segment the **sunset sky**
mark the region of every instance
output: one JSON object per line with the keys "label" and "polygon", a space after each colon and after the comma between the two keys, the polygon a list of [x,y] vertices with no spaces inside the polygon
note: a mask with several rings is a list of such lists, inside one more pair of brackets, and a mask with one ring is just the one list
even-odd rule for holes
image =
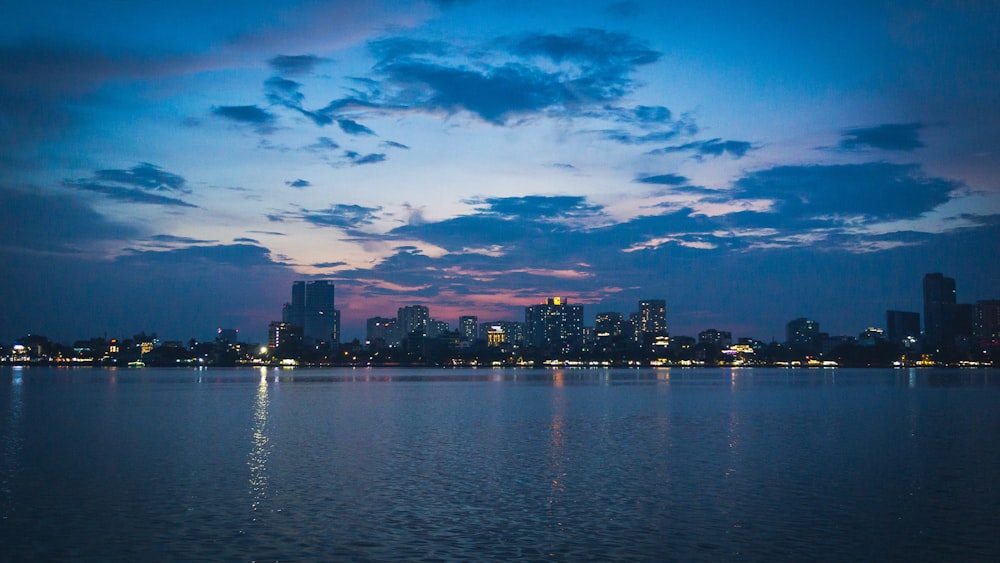
{"label": "sunset sky", "polygon": [[34,332],[59,340],[153,332],[166,339],[209,338],[218,327],[236,327],[247,340],[263,340],[268,321],[278,320],[294,279],[335,279],[345,338],[364,337],[364,320],[412,303],[428,305],[432,317],[454,323],[460,314],[523,321],[523,307],[557,294],[584,306],[587,325],[601,311],[635,312],[638,299],[665,298],[670,334],[693,334],[710,327],[766,340],[783,338],[787,320],[809,316],[830,334],[856,334],[868,326],[884,326],[886,309],[920,310],[922,275],[938,270],[956,278],[960,303],[1000,296],[1000,4],[988,1],[843,2],[583,2],[459,1],[418,2],[266,1],[4,2],[0,26],[0,343]]}

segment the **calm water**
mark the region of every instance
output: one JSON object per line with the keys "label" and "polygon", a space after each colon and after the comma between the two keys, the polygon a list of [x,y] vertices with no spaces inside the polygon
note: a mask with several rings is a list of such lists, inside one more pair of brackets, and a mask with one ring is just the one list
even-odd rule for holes
{"label": "calm water", "polygon": [[9,560],[567,560],[913,560],[936,561],[1000,561],[1000,371],[832,370],[493,371],[431,370],[84,369],[0,367],[0,559]]}

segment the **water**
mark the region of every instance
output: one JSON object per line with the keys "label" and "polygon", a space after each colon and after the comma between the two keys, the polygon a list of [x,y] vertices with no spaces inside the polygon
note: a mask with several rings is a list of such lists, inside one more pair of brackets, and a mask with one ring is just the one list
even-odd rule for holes
{"label": "water", "polygon": [[836,370],[600,370],[554,371],[427,370],[89,369],[0,367],[0,559],[98,561],[255,560],[280,561],[603,560],[697,561],[740,560],[1000,561],[1000,371]]}

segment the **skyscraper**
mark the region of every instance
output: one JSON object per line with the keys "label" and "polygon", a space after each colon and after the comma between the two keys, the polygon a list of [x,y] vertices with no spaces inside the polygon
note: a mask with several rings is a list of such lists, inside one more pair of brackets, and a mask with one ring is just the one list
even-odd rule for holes
{"label": "skyscraper", "polygon": [[566,345],[578,345],[582,343],[583,331],[583,305],[569,305],[567,301],[560,297],[548,298],[545,304],[534,305],[526,307],[525,312],[526,343],[541,348]]}
{"label": "skyscraper", "polygon": [[950,328],[951,318],[954,314],[952,310],[956,302],[956,291],[955,280],[940,273],[927,273],[923,279],[924,335],[925,342],[931,346],[941,346],[953,338]]}
{"label": "skyscraper", "polygon": [[293,282],[292,291],[292,299],[290,303],[286,303],[283,309],[283,322],[301,327],[301,333],[304,340],[309,345],[320,346],[335,343],[339,340],[339,312],[335,307],[335,286],[331,280],[318,280],[307,282],[301,281]]}
{"label": "skyscraper", "polygon": [[476,339],[478,324],[478,320],[477,316],[468,315],[470,316],[461,316],[459,319],[458,329],[463,340],[471,341]]}
{"label": "skyscraper", "polygon": [[661,336],[667,334],[666,316],[665,309],[665,300],[659,299],[653,299],[651,300],[642,300],[638,302],[639,313],[637,318],[640,343],[646,343],[651,342],[657,336]]}
{"label": "skyscraper", "polygon": [[430,320],[428,307],[420,305],[406,306],[400,307],[397,312],[397,328],[401,339],[407,338],[412,333],[426,334],[428,321]]}
{"label": "skyscraper", "polygon": [[786,343],[793,348],[810,350],[817,347],[819,336],[819,322],[805,318],[798,318],[791,321],[786,324]]}
{"label": "skyscraper", "polygon": [[975,337],[986,339],[996,339],[1000,338],[1000,300],[981,300],[976,303]]}

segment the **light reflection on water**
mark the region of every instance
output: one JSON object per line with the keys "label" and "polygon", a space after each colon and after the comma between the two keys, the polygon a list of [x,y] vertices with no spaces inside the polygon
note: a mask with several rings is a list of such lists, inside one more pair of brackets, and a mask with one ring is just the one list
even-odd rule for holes
{"label": "light reflection on water", "polygon": [[5,521],[0,521],[0,557],[31,560],[565,560],[1000,560],[995,530],[1000,526],[1000,411],[1000,384],[993,371],[705,370],[277,370],[273,369],[123,370],[29,368],[22,372],[0,369]]}

